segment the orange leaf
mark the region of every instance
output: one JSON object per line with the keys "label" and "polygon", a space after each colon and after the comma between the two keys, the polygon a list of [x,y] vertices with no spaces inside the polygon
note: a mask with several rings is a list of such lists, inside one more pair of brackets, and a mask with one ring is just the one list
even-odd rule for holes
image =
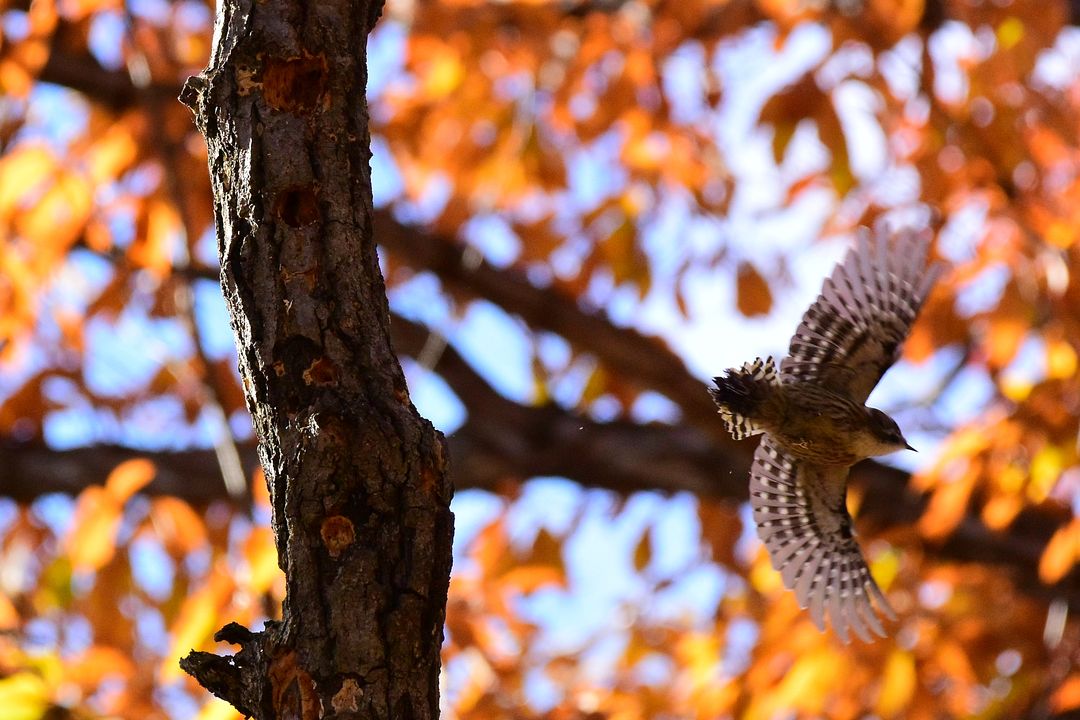
{"label": "orange leaf", "polygon": [[738,267],[736,281],[737,305],[739,312],[748,317],[752,317],[764,315],[770,311],[772,303],[771,291],[766,281],[753,265],[747,262],[741,262]]}
{"label": "orange leaf", "polygon": [[100,184],[113,179],[130,166],[137,156],[138,146],[127,124],[117,122],[87,151],[86,160],[90,177],[95,184]]}
{"label": "orange leaf", "polygon": [[1080,673],[1074,673],[1064,681],[1054,692],[1050,699],[1051,710],[1056,713],[1062,713],[1080,707]]}
{"label": "orange leaf", "polygon": [[[65,173],[58,175],[32,206],[15,217],[15,225],[19,234],[25,238],[38,244],[38,250],[51,250],[56,253],[63,252],[77,239],[89,218],[92,207],[93,188],[89,182],[77,175]],[[43,258],[49,258],[50,254],[43,254]]]}
{"label": "orange leaf", "polygon": [[0,631],[9,631],[15,628],[19,621],[19,613],[7,595],[0,593]]}
{"label": "orange leaf", "polygon": [[957,478],[939,484],[934,491],[929,504],[918,523],[918,529],[924,537],[935,540],[943,539],[956,527],[963,518],[978,474],[979,465],[971,460],[959,459],[955,462],[965,464]]}
{"label": "orange leaf", "polygon": [[1074,518],[1069,524],[1058,529],[1052,537],[1043,552],[1039,566],[1039,577],[1046,583],[1054,583],[1061,579],[1070,570],[1080,557],[1080,518]]}
{"label": "orange leaf", "polygon": [[75,683],[87,694],[94,692],[103,680],[113,677],[131,678],[135,675],[136,667],[128,655],[113,647],[98,645],[90,648],[78,657],[65,663],[65,680]]}
{"label": "orange leaf", "polygon": [[511,569],[500,578],[503,584],[516,588],[523,593],[530,593],[542,587],[552,585],[565,586],[565,576],[557,569],[549,566],[527,565]]}
{"label": "orange leaf", "polygon": [[186,599],[172,628],[170,628],[173,640],[169,655],[174,660],[164,662],[161,667],[162,680],[170,681],[180,677],[181,673],[176,660],[187,654],[190,650],[207,646],[216,630],[222,625],[222,612],[231,599],[236,586],[234,579],[228,569],[222,564],[218,564],[214,568],[204,585]]}
{"label": "orange leaf", "polygon": [[97,486],[89,486],[80,493],[76,506],[74,520],[65,543],[65,548],[73,567],[80,570],[98,570],[112,559],[115,553],[115,538],[122,514],[122,505],[106,490]]}
{"label": "orange leaf", "polygon": [[159,277],[167,275],[171,268],[174,243],[178,240],[181,229],[181,218],[171,203],[158,198],[152,198],[147,201],[145,212],[145,235],[131,246],[129,254],[133,262],[146,268]]}
{"label": "orange leaf", "polygon": [[202,517],[185,502],[173,497],[162,497],[154,500],[151,506],[150,516],[156,536],[174,556],[181,557],[205,545],[207,541],[207,532]]}
{"label": "orange leaf", "polygon": [[565,570],[562,555],[562,545],[558,538],[545,529],[541,529],[537,534],[528,557],[524,562],[533,565],[543,566],[554,569],[561,575],[565,575]]}
{"label": "orange leaf", "polygon": [[147,459],[139,458],[120,463],[111,473],[105,482],[105,489],[118,505],[122,505],[129,498],[148,484],[156,476],[156,468],[153,462]]}

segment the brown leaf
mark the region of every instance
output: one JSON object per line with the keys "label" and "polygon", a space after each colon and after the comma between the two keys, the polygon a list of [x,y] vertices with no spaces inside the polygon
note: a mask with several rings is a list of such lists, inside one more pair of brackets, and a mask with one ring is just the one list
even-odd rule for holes
{"label": "brown leaf", "polygon": [[772,300],[771,291],[767,282],[752,264],[744,261],[740,263],[737,270],[736,285],[736,303],[740,313],[748,317],[755,317],[767,314],[771,310]]}

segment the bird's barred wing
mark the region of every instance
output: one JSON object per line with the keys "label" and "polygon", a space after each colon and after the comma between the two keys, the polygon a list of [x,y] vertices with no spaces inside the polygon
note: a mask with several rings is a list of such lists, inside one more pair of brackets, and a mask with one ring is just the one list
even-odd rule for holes
{"label": "bird's barred wing", "polygon": [[863,403],[881,377],[897,358],[900,345],[907,335],[940,269],[925,267],[930,237],[929,232],[904,231],[896,234],[891,243],[887,232],[878,231],[872,240],[868,231],[862,231],[856,245],[825,281],[821,294],[806,312],[791,342],[788,357],[781,363],[781,376],[786,381],[808,381],[816,383]]}
{"label": "bird's barred wing", "polygon": [[835,630],[846,643],[849,626],[864,642],[872,641],[868,628],[883,638],[886,634],[871,602],[871,595],[886,616],[895,621],[896,615],[873,579],[852,533],[852,522],[845,505],[847,469],[811,464],[792,457],[769,435],[765,435],[755,454],[750,478],[750,499],[758,534],[764,543],[773,565],[781,574],[786,587],[794,590],[800,607],[809,608],[811,619],[823,631],[826,611]]}

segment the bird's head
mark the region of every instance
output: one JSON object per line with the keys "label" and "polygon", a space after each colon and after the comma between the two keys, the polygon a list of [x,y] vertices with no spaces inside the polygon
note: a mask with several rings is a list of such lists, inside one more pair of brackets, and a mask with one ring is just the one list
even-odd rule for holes
{"label": "bird's head", "polygon": [[868,430],[878,446],[872,455],[883,455],[905,449],[915,451],[906,440],[896,422],[882,411],[870,407],[869,412],[870,421]]}

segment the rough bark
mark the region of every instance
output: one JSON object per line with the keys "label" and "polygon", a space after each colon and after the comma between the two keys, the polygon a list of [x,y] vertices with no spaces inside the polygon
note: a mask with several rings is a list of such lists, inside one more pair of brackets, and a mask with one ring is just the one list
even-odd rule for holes
{"label": "rough bark", "polygon": [[229,623],[218,638],[242,646],[234,657],[192,652],[181,665],[210,690],[251,717],[437,718],[439,657],[451,555],[450,489],[442,437],[415,412],[390,343],[388,309],[372,232],[365,43],[382,3],[344,0],[304,3],[293,0],[227,0],[222,4],[209,67],[187,83],[181,99],[193,109],[209,150],[223,288],[237,342],[246,400],[259,438],[259,456],[269,484],[276,544],[288,587],[282,620],[257,633]]}

